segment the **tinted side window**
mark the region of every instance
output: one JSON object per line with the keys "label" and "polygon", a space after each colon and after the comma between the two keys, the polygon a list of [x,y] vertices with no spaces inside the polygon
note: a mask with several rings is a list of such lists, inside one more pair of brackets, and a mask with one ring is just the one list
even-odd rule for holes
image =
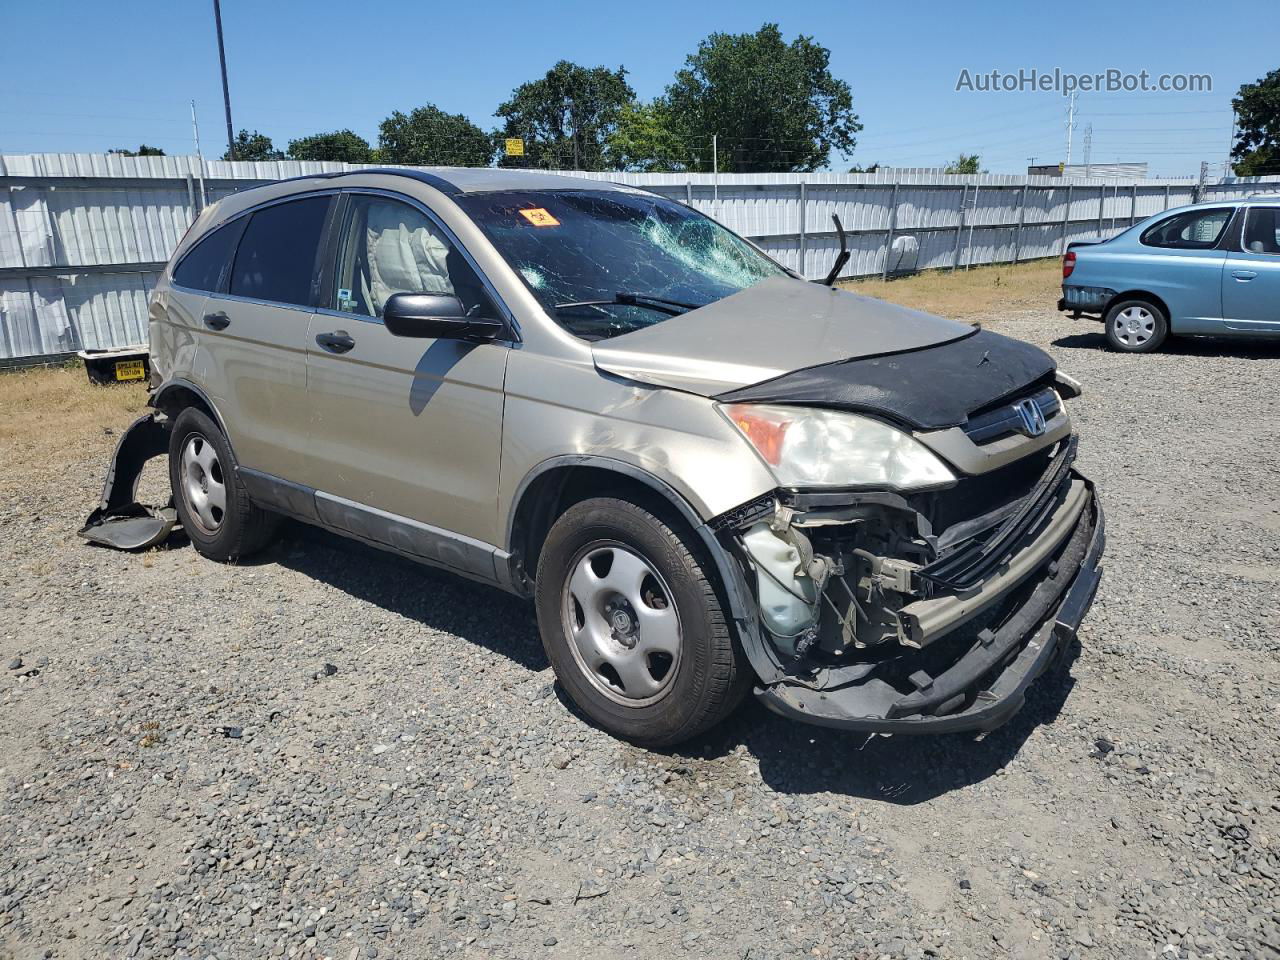
{"label": "tinted side window", "polygon": [[1280,208],[1262,207],[1254,207],[1249,210],[1243,237],[1244,248],[1247,252],[1280,255]]}
{"label": "tinted side window", "polygon": [[173,277],[175,283],[192,289],[209,292],[218,292],[221,288],[221,280],[235,250],[235,244],[243,226],[243,222],[235,222],[216,229],[196,244],[183,258],[175,270]]}
{"label": "tinted side window", "polygon": [[303,306],[310,305],[317,249],[330,199],[329,195],[282,203],[267,207],[252,214],[238,248],[232,272],[230,291],[232,295]]}
{"label": "tinted side window", "polygon": [[1141,237],[1141,242],[1149,246],[1184,249],[1209,249],[1215,246],[1232,215],[1232,208],[1215,208],[1217,209],[1189,211],[1163,220],[1146,230]]}

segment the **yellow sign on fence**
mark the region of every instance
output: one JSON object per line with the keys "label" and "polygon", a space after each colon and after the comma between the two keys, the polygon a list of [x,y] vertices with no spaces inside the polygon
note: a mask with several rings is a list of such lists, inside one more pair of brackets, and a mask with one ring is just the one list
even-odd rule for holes
{"label": "yellow sign on fence", "polygon": [[505,138],[505,154],[508,156],[524,156],[524,143],[522,138]]}

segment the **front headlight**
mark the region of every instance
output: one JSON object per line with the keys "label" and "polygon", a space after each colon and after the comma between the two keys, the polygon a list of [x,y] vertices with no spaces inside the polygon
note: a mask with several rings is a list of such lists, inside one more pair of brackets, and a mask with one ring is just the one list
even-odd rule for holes
{"label": "front headlight", "polygon": [[949,486],[956,479],[952,472],[930,451],[906,433],[868,417],[818,408],[747,404],[717,406],[770,467],[781,487],[823,486],[885,487],[901,491]]}

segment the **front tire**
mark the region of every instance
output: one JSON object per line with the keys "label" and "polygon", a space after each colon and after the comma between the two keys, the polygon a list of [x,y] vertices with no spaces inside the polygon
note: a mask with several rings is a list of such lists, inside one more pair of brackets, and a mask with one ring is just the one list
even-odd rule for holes
{"label": "front tire", "polygon": [[546,653],[564,690],[591,720],[615,736],[649,746],[667,746],[692,738],[725,718],[740,702],[750,683],[750,671],[726,621],[702,547],[647,509],[617,498],[595,498],[573,505],[554,524],[543,547],[537,569],[535,596],[540,630]]}
{"label": "front tire", "polygon": [[239,477],[234,456],[226,438],[212,419],[199,409],[192,407],[183,410],[176,419],[170,433],[169,464],[173,500],[183,528],[197,551],[203,556],[220,561],[234,561],[260,550],[273,538],[280,518],[252,504]]}
{"label": "front tire", "polygon": [[1129,353],[1148,353],[1157,351],[1168,335],[1168,320],[1164,312],[1152,302],[1138,299],[1129,299],[1115,304],[1108,312],[1104,321],[1108,345],[1114,350]]}

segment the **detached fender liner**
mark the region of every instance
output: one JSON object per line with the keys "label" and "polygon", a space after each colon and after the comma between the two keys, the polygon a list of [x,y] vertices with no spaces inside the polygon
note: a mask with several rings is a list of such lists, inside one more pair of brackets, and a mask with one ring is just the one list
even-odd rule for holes
{"label": "detached fender liner", "polygon": [[1042,577],[996,631],[983,631],[972,647],[947,670],[919,684],[916,692],[886,696],[888,685],[871,677],[833,689],[819,689],[786,681],[755,691],[765,705],[775,712],[807,723],[868,733],[904,734],[991,730],[1008,721],[1023,705],[1027,688],[1046,670],[1064,646],[1071,641],[1093,600],[1102,572],[1100,560],[1105,544],[1104,516],[1090,487],[1090,502],[1060,554],[1046,565]]}
{"label": "detached fender liner", "polygon": [[1038,381],[1050,384],[1056,368],[1051,356],[1031,344],[981,329],[962,339],[900,353],[845,360],[807,368],[716,396],[723,403],[781,403],[833,408],[880,415],[915,430],[940,430],[964,425],[970,414],[1019,393]]}
{"label": "detached fender liner", "polygon": [[149,413],[134,421],[122,435],[113,454],[98,507],[91,512],[79,534],[89,541],[124,550],[143,550],[163,542],[177,524],[177,516],[171,498],[164,506],[154,507],[136,502],[136,493],[142,470],[147,461],[168,452],[170,422],[156,418],[156,413]]}

